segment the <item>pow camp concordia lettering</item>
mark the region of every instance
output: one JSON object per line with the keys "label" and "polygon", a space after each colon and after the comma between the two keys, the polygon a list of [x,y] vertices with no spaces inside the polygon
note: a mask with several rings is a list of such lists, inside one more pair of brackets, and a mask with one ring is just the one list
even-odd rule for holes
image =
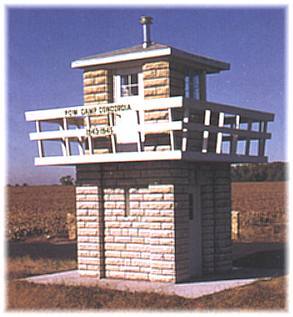
{"label": "pow camp concordia lettering", "polygon": [[65,110],[65,116],[67,117],[80,116],[106,114],[113,112],[118,112],[122,111],[131,110],[131,108],[130,104],[118,104],[116,105],[104,105],[91,107],[87,107],[76,109],[69,109]]}

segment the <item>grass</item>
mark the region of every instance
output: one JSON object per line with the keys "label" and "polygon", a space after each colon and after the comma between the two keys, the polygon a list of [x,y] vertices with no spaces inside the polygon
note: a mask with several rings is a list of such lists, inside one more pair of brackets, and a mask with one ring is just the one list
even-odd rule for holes
{"label": "grass", "polygon": [[210,295],[197,299],[187,299],[176,296],[164,296],[156,294],[142,293],[132,293],[114,290],[102,290],[96,287],[84,287],[34,284],[24,281],[15,280],[18,278],[57,271],[74,269],[76,265],[75,261],[68,259],[64,260],[46,259],[41,258],[37,259],[26,257],[9,258],[8,267],[7,300],[6,305],[8,310],[103,310],[186,310],[282,310],[286,309],[286,291],[287,277],[279,277],[266,281],[259,281],[252,284]]}
{"label": "grass", "polygon": [[287,277],[283,276],[282,277],[278,277],[267,280],[260,281],[241,287],[206,296],[195,301],[198,308],[201,307],[205,309],[230,310],[243,310],[247,311],[262,310],[286,310],[286,299]]}
{"label": "grass", "polygon": [[77,268],[76,261],[68,259],[67,260],[39,258],[35,259],[29,256],[22,256],[24,257],[8,258],[7,273],[8,280],[22,278],[34,275],[39,275],[47,273],[69,270]]}

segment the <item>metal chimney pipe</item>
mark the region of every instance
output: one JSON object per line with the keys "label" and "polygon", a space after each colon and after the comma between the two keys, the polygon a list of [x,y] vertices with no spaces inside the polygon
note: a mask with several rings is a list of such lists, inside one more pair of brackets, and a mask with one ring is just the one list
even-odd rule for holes
{"label": "metal chimney pipe", "polygon": [[140,23],[143,27],[143,48],[147,48],[151,44],[150,31],[150,26],[152,23],[152,17],[148,16],[141,16],[140,19]]}

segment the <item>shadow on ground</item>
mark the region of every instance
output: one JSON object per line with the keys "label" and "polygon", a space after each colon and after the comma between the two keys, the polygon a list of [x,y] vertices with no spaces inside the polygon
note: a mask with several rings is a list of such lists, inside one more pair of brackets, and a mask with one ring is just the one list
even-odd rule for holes
{"label": "shadow on ground", "polygon": [[9,257],[16,257],[29,256],[34,259],[40,258],[49,259],[53,259],[66,260],[64,259],[73,260],[77,260],[77,248],[76,241],[64,241],[38,241],[30,242],[26,241],[18,242],[9,242],[8,244],[7,253]]}
{"label": "shadow on ground", "polygon": [[209,274],[208,276],[194,277],[191,282],[198,281],[210,281],[225,280],[238,279],[261,278],[283,276],[286,272],[286,248],[284,243],[252,243],[234,242],[232,247],[233,265],[232,271],[227,274]]}
{"label": "shadow on ground", "polygon": [[237,267],[255,268],[272,269],[283,269],[284,271],[286,261],[285,252],[285,245],[281,243],[233,243],[233,265]]}
{"label": "shadow on ground", "polygon": [[[266,277],[280,276],[285,274],[285,245],[281,243],[244,243],[238,242],[233,244],[232,254],[233,256],[233,270],[228,274],[214,274],[200,277],[200,278],[195,277],[191,282],[198,281],[210,281]],[[65,259],[76,260],[77,256],[77,250],[76,241],[60,241],[56,241],[12,242],[8,242],[8,257],[14,257],[29,256],[34,259],[40,258],[61,259]]]}

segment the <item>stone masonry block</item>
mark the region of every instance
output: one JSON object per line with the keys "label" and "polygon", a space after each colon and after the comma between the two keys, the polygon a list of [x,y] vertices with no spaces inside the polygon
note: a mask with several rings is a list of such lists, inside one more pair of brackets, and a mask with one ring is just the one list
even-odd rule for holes
{"label": "stone masonry block", "polygon": [[133,251],[139,251],[143,252],[145,251],[149,251],[149,246],[144,244],[135,244],[127,243],[126,246],[126,250]]}
{"label": "stone masonry block", "polygon": [[105,250],[121,251],[126,249],[126,244],[122,243],[105,243]]}
{"label": "stone masonry block", "polygon": [[169,79],[167,78],[152,78],[154,79],[145,80],[144,83],[144,88],[154,87],[167,86],[169,83]]}
{"label": "stone masonry block", "polygon": [[176,281],[175,275],[164,275],[154,274],[150,273],[149,276],[150,281],[157,282],[158,282],[175,283]]}
{"label": "stone masonry block", "polygon": [[98,187],[96,186],[82,186],[78,187],[77,185],[76,190],[76,194],[98,194]]}
{"label": "stone masonry block", "polygon": [[173,193],[174,191],[174,185],[150,185],[149,187],[149,191],[150,195],[152,193]]}
{"label": "stone masonry block", "polygon": [[169,62],[161,61],[159,62],[157,62],[147,63],[143,65],[143,71],[147,70],[151,70],[155,69],[153,70],[164,69],[168,69],[169,67]]}

